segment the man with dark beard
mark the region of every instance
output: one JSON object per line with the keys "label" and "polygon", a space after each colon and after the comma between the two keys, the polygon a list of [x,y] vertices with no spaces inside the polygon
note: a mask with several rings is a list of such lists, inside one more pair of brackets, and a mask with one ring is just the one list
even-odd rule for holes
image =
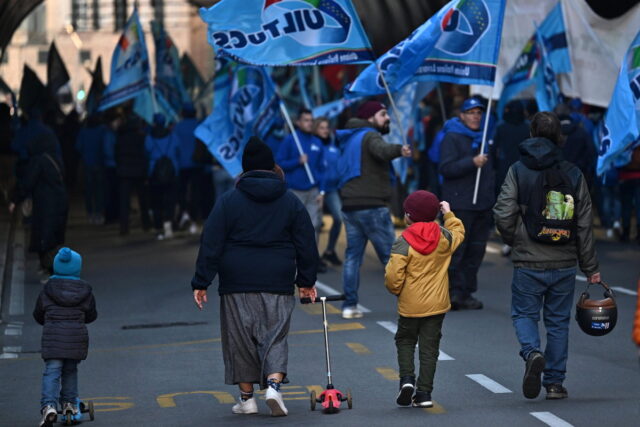
{"label": "man with dark beard", "polygon": [[382,135],[389,133],[390,120],[385,105],[377,101],[367,101],[359,107],[356,118],[350,119],[346,125],[346,129],[337,131],[338,138],[344,150],[339,162],[340,183],[339,184],[343,215],[347,237],[347,245],[343,273],[343,285],[346,298],[343,307],[342,317],[347,319],[363,317],[358,305],[359,272],[367,242],[371,241],[378,257],[384,266],[389,259],[391,248],[395,239],[395,234],[388,207],[391,196],[390,169],[390,160],[401,156],[411,157],[411,148],[406,145],[389,144],[383,140]]}

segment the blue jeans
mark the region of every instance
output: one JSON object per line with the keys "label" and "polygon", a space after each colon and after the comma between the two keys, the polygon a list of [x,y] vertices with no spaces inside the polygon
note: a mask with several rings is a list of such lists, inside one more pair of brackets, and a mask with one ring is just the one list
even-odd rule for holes
{"label": "blue jeans", "polygon": [[42,384],[41,407],[50,406],[57,408],[59,402],[61,406],[65,402],[70,402],[76,405],[78,395],[77,366],[80,360],[64,359],[47,359],[45,362],[45,369],[43,373]]}
{"label": "blue jeans", "polygon": [[575,285],[576,267],[548,270],[536,270],[521,268],[514,268],[512,287],[512,319],[518,340],[521,346],[520,355],[526,360],[532,351],[541,351],[541,346],[538,325],[541,309],[547,334],[546,347],[544,353],[546,364],[543,375],[543,386],[564,382],[568,355],[568,335]]}
{"label": "blue jeans", "polygon": [[358,305],[358,291],[360,279],[359,271],[362,264],[367,242],[371,241],[378,257],[384,266],[388,262],[392,246],[395,239],[395,233],[388,208],[382,207],[355,211],[342,212],[346,230],[347,242],[343,272],[343,286],[346,299],[342,307],[352,307]]}
{"label": "blue jeans", "polygon": [[324,198],[324,202],[332,217],[333,223],[329,233],[328,243],[326,249],[327,252],[334,252],[337,241],[342,227],[341,202],[338,191],[327,192]]}

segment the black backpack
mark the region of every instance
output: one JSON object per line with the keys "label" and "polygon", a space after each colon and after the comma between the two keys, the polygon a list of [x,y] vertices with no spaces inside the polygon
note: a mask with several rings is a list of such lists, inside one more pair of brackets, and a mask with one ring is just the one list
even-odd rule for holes
{"label": "black backpack", "polygon": [[154,168],[152,172],[152,179],[155,183],[160,184],[169,184],[175,179],[176,175],[176,171],[173,162],[165,152],[155,163]]}
{"label": "black backpack", "polygon": [[543,243],[556,245],[569,243],[574,240],[577,228],[577,221],[575,211],[577,201],[575,188],[566,172],[560,168],[560,164],[539,172],[537,177],[533,183],[528,185],[528,200],[524,203],[528,206],[522,217],[524,225],[531,239]]}

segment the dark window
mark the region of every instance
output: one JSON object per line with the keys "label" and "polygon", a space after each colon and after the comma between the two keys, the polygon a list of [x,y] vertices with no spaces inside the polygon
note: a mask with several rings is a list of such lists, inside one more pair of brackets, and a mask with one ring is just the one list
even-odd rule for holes
{"label": "dark window", "polygon": [[48,60],[48,50],[39,50],[38,53],[38,63],[41,64],[47,64]]}
{"label": "dark window", "polygon": [[100,12],[99,14],[100,9],[99,0],[93,0],[92,3],[92,19],[93,29],[96,30],[100,29]]}
{"label": "dark window", "polygon": [[114,23],[115,21],[114,30],[117,31],[122,30],[126,24],[127,18],[127,0],[114,0]]}

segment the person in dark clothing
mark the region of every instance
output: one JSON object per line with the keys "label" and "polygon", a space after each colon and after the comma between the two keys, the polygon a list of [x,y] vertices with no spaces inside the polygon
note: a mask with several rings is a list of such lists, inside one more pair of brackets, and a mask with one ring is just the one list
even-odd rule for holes
{"label": "person in dark clothing", "polygon": [[74,189],[77,181],[77,174],[79,161],[79,157],[78,153],[75,149],[75,144],[80,127],[79,116],[75,109],[66,116],[61,127],[61,135],[60,139],[62,152],[63,161],[65,168],[65,181],[68,189]]}
{"label": "person in dark clothing", "polygon": [[62,405],[63,413],[71,412],[74,420],[80,420],[77,365],[87,358],[89,342],[88,332],[85,324],[95,321],[97,317],[96,305],[91,286],[80,278],[82,259],[78,253],[64,246],[59,250],[54,260],[54,275],[50,277],[38,297],[33,314],[34,319],[43,327],[41,347],[41,355],[45,362],[45,368],[42,380],[41,411],[42,417],[41,426],[50,426],[55,422],[58,403]]}
{"label": "person in dark clothing", "polygon": [[183,118],[174,127],[173,131],[176,135],[179,141],[180,147],[179,196],[178,200],[179,208],[179,222],[178,227],[181,228],[190,223],[189,228],[189,232],[194,235],[198,230],[198,224],[201,219],[201,186],[203,170],[203,166],[194,162],[194,153],[196,145],[196,139],[194,132],[198,124],[194,107],[191,103],[186,103],[183,107],[182,114]]}
{"label": "person in dark clothing", "polygon": [[119,217],[119,206],[118,183],[117,168],[115,156],[115,148],[117,132],[122,124],[124,119],[120,112],[116,112],[111,116],[109,121],[105,128],[103,136],[104,168],[105,185],[104,200],[104,217],[106,225],[116,222]]}
{"label": "person in dark clothing", "polygon": [[[484,256],[491,225],[491,209],[495,201],[495,176],[492,157],[487,152],[481,153],[482,133],[484,105],[475,98],[469,98],[463,103],[459,120],[450,124],[442,143],[439,170],[443,178],[442,197],[450,202],[451,208],[462,221],[466,232],[464,241],[453,255],[449,270],[450,291],[452,310],[469,309],[481,309],[484,305],[471,295],[477,291],[477,275]],[[477,202],[473,203],[474,191],[478,168],[481,168]]]}
{"label": "person in dark clothing", "polygon": [[148,161],[145,149],[145,136],[141,121],[134,117],[130,117],[117,132],[115,150],[116,168],[119,185],[119,212],[120,234],[125,235],[129,233],[129,223],[131,196],[134,191],[137,196],[143,230],[147,231],[151,226],[151,221],[149,215],[149,207],[148,194],[146,186]]}
{"label": "person in dark clothing", "polygon": [[571,109],[565,104],[559,104],[554,110],[559,119],[562,126],[562,132],[565,138],[565,142],[562,148],[563,156],[565,160],[576,165],[581,171],[589,187],[592,188],[593,184],[595,167],[597,160],[597,155],[596,148],[589,133],[585,129],[579,121],[571,117]]}
{"label": "person in dark clothing", "polygon": [[512,164],[519,160],[518,144],[529,137],[529,124],[525,116],[524,106],[522,100],[513,100],[507,104],[504,111],[503,120],[497,127],[494,139],[494,148],[496,164],[496,194],[499,193],[500,189],[508,170]]}
{"label": "person in dark clothing", "polygon": [[102,123],[102,118],[100,114],[95,113],[87,117],[84,125],[78,132],[76,139],[75,147],[79,154],[82,161],[84,177],[84,185],[85,207],[90,224],[104,224],[104,216],[105,183],[104,154],[103,145],[105,128]]}
{"label": "person in dark clothing", "polygon": [[301,201],[287,188],[282,170],[275,164],[271,150],[256,137],[252,137],[245,147],[242,158],[243,173],[240,177],[235,188],[220,197],[205,224],[196,265],[196,271],[191,283],[196,304],[201,310],[207,299],[207,290],[215,276],[219,274],[219,284],[222,345],[225,368],[225,384],[238,384],[241,398],[231,411],[236,414],[254,414],[258,412],[256,399],[253,395],[253,384],[259,384],[261,389],[266,388],[265,398],[273,416],[283,416],[288,414],[279,389],[287,374],[287,338],[291,317],[295,305],[294,290],[297,285],[301,297],[316,298],[315,284],[319,257],[315,242],[315,231],[308,213]]}
{"label": "person in dark clothing", "polygon": [[46,272],[51,273],[53,258],[56,248],[64,243],[68,209],[68,198],[63,173],[63,168],[59,153],[59,146],[57,138],[51,129],[43,125],[32,129],[27,145],[29,158],[22,177],[17,183],[10,210],[30,196],[33,202],[30,251],[39,253],[41,268]]}

